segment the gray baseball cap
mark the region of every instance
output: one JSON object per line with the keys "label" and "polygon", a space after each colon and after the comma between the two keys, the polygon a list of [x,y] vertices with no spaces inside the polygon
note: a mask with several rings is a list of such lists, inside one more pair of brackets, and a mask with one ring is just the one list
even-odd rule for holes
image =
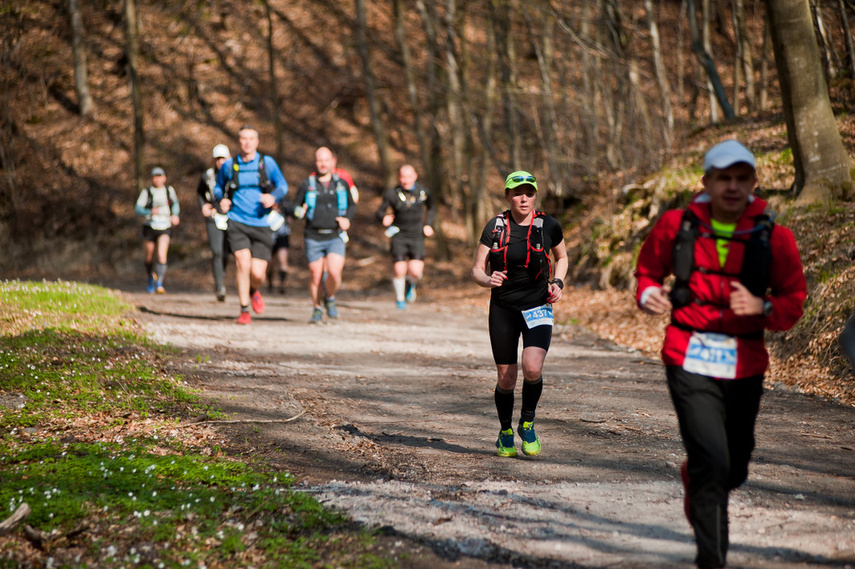
{"label": "gray baseball cap", "polygon": [[166,175],[164,169],[160,167],[156,167],[152,169],[151,174],[152,177],[159,176],[164,176]]}

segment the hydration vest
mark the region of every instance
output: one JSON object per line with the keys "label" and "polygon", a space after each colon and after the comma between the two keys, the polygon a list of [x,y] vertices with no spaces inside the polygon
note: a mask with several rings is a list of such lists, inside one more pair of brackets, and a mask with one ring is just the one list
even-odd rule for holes
{"label": "hydration vest", "polygon": [[[153,197],[152,186],[146,187],[147,195],[146,209],[152,209],[153,205]],[[165,186],[166,192],[167,203],[171,214],[171,210],[173,203],[171,196],[175,189],[170,186]],[[169,192],[171,188],[172,192]]]}
{"label": "hydration vest", "polygon": [[[272,193],[274,185],[270,180],[267,174],[265,166],[265,155],[259,155],[258,168],[258,186],[263,194]],[[226,187],[226,197],[231,201],[234,194],[240,187],[239,175],[239,164],[235,156]]]}
{"label": "hydration vest", "polygon": [[[348,189],[345,182],[334,173],[331,182],[335,184],[335,188],[337,201],[338,215],[341,218],[347,214],[348,204]],[[305,206],[306,204],[305,218],[309,220],[313,219],[314,212],[317,202],[318,191],[317,190],[317,178],[314,174],[309,177],[309,187],[305,195]]]}
{"label": "hydration vest", "polygon": [[[525,267],[533,281],[542,278],[548,279],[551,274],[551,260],[544,246],[543,225],[545,214],[539,211],[535,211],[526,236],[526,258]],[[495,224],[493,229],[490,256],[490,262],[491,270],[499,270],[498,266],[502,267],[502,271],[508,271],[507,253],[510,242],[510,210],[507,210],[495,218]]]}
{"label": "hydration vest", "polygon": [[[417,204],[424,203],[427,199],[427,193],[423,187],[417,184],[410,190],[403,190],[402,188],[398,187],[396,192],[400,201],[411,207]],[[405,191],[410,193],[413,202],[408,201],[408,197],[405,193]],[[414,193],[415,188],[418,188],[418,192]]]}
{"label": "hydration vest", "polygon": [[[723,271],[717,271],[696,267],[694,261],[694,244],[700,233],[700,222],[696,214],[687,208],[684,212],[675,241],[672,256],[673,272],[676,280],[669,297],[674,308],[682,308],[693,302],[689,281],[693,272],[700,271],[710,274],[717,274],[736,277],[755,296],[761,297],[765,296],[769,283],[769,269],[772,258],[770,239],[774,226],[773,215],[768,211],[754,218],[755,224],[753,228],[747,231],[736,232],[731,236],[719,236],[713,234],[710,238],[744,242],[745,246],[742,265],[739,275],[731,275]],[[750,234],[748,239],[738,237]]]}

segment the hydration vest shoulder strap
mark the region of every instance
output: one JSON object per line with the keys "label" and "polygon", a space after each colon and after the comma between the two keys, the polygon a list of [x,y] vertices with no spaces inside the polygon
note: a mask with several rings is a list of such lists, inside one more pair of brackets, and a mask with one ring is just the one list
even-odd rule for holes
{"label": "hydration vest shoulder strap", "polygon": [[[146,209],[153,209],[153,189],[150,185],[146,189],[148,197],[146,205]],[[173,202],[170,192],[171,186],[165,186],[167,203],[169,207],[171,214],[171,209]]]}
{"label": "hydration vest shoulder strap", "polygon": [[[770,213],[765,212],[755,218],[755,224],[748,239],[730,239],[744,243],[743,259],[738,280],[755,296],[761,297],[765,296],[769,281],[769,270],[772,258],[770,239],[774,224]],[[684,212],[675,241],[672,256],[672,266],[675,277],[675,283],[670,294],[672,305],[676,308],[684,307],[691,302],[691,293],[688,286],[691,275],[696,269],[694,262],[694,248],[695,242],[700,233],[699,220],[694,213],[688,209]]]}
{"label": "hydration vest shoulder strap", "polygon": [[694,245],[699,232],[699,222],[697,217],[688,207],[683,214],[675,240],[672,255],[672,269],[675,276],[675,283],[669,295],[673,306],[679,308],[686,306],[691,300],[691,293],[688,286],[691,275],[695,268],[694,263]]}
{"label": "hydration vest shoulder strap", "polygon": [[772,253],[770,243],[771,234],[774,228],[774,222],[769,211],[755,217],[755,225],[750,238],[745,243],[745,247],[739,281],[755,296],[762,297],[766,295],[769,283],[769,270],[772,259]]}

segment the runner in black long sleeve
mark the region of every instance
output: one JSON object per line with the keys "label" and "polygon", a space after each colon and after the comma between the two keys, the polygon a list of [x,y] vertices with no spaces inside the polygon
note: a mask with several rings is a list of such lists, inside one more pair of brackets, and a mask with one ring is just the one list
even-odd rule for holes
{"label": "runner in black long sleeve", "polygon": [[398,309],[406,309],[406,302],[414,302],[416,298],[416,283],[423,277],[425,252],[425,238],[434,235],[433,225],[435,216],[434,201],[429,190],[417,182],[418,175],[412,165],[406,164],[399,169],[399,185],[384,192],[383,201],[376,213],[377,217],[387,229],[386,235],[390,237],[390,250],[393,266],[393,285]]}

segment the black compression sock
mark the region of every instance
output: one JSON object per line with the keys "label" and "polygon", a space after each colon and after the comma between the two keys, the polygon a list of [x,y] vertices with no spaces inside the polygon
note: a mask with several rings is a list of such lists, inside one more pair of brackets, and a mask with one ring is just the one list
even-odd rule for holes
{"label": "black compression sock", "polygon": [[521,421],[533,421],[535,416],[535,411],[542,393],[543,385],[542,377],[538,377],[534,382],[524,381],[522,391],[522,398]]}
{"label": "black compression sock", "polygon": [[497,411],[501,426],[501,430],[507,430],[512,428],[514,401],[514,390],[504,390],[497,385],[494,392],[494,398]]}

